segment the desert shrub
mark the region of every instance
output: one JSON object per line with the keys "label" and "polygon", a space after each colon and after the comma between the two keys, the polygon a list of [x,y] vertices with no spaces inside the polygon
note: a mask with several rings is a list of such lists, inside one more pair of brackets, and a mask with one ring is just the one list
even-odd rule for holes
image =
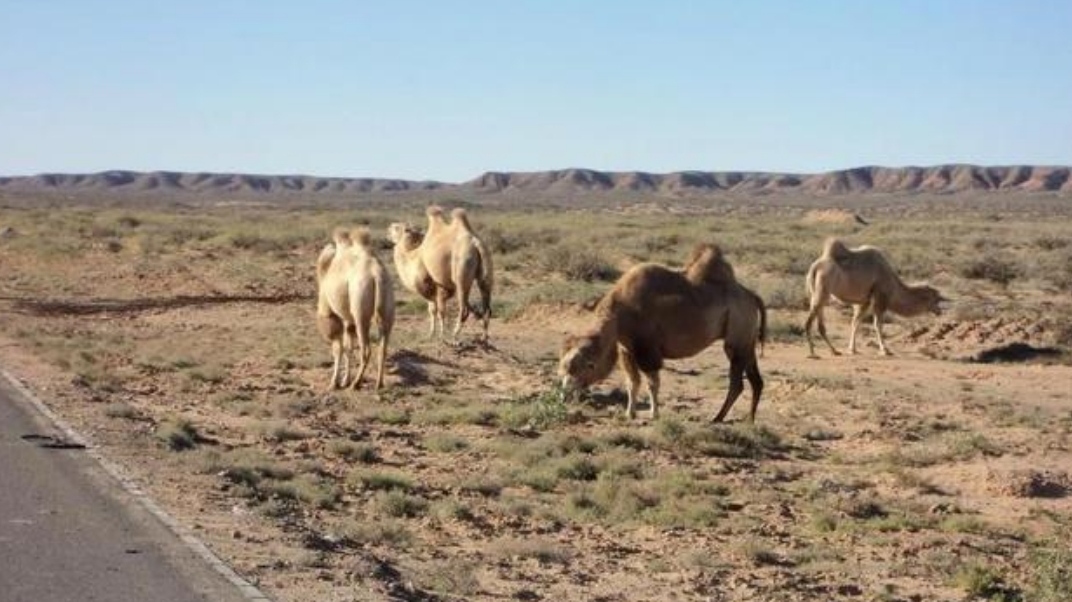
{"label": "desert shrub", "polygon": [[1004,286],[1024,275],[1022,267],[1012,260],[998,255],[988,254],[976,259],[970,260],[961,266],[960,273],[962,277],[975,280],[986,280]]}
{"label": "desert shrub", "polygon": [[1023,599],[1017,589],[1006,584],[1002,576],[993,569],[979,564],[970,564],[961,568],[956,574],[954,578],[956,584],[964,589],[969,598],[988,600],[992,602],[1017,602]]}
{"label": "desert shrub", "polygon": [[104,408],[105,415],[111,418],[118,418],[130,420],[137,420],[140,416],[138,410],[132,406],[124,402],[116,402],[110,404]]}
{"label": "desert shrub", "polygon": [[552,388],[547,390],[525,395],[509,401],[506,406],[499,414],[500,421],[504,426],[515,428],[526,426],[543,429],[565,422],[568,416],[568,409],[566,405],[564,393],[559,388]]}
{"label": "desert shrub", "polygon": [[1027,599],[1036,602],[1061,602],[1072,600],[1072,551],[1066,546],[1054,543],[1050,546],[1040,546],[1033,549],[1031,553],[1031,563],[1033,571],[1030,595]]}
{"label": "desert shrub", "polygon": [[392,490],[409,491],[415,488],[414,484],[410,478],[400,473],[383,472],[366,470],[355,470],[348,475],[347,482],[352,486],[367,490],[379,491]]}
{"label": "desert shrub", "polygon": [[380,511],[388,516],[399,518],[413,518],[424,514],[428,507],[428,502],[424,498],[395,489],[378,493],[376,502]]}
{"label": "desert shrub", "polygon": [[337,456],[349,462],[357,462],[365,464],[371,464],[378,461],[379,457],[374,447],[370,444],[358,443],[343,439],[337,439],[327,443],[327,451],[333,455]]}
{"label": "desert shrub", "polygon": [[493,254],[504,255],[523,249],[533,247],[542,247],[557,244],[561,238],[559,232],[550,228],[532,229],[520,229],[507,231],[497,227],[490,227],[480,231],[480,238],[486,244]]}
{"label": "desert shrub", "polygon": [[448,453],[460,451],[465,449],[469,446],[468,441],[462,437],[449,433],[436,433],[426,436],[423,442],[427,448],[433,451],[441,453]]}
{"label": "desert shrub", "polygon": [[574,248],[562,245],[556,245],[537,255],[536,266],[544,272],[560,274],[570,280],[578,280],[587,282],[600,281],[610,282],[618,278],[620,272],[600,253],[594,250]]}
{"label": "desert shrub", "polygon": [[1037,247],[1045,251],[1050,251],[1067,248],[1071,243],[1068,238],[1048,234],[1037,237],[1034,242]]}
{"label": "desert shrub", "polygon": [[155,437],[160,440],[172,451],[182,451],[192,449],[197,445],[199,438],[197,430],[189,420],[182,418],[169,418],[158,425],[154,433]]}

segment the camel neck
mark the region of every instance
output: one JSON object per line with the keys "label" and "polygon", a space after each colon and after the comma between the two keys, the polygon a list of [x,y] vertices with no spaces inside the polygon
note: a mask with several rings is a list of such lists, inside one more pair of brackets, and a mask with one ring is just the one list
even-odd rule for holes
{"label": "camel neck", "polygon": [[889,302],[889,309],[900,316],[911,317],[925,312],[926,310],[924,299],[920,296],[924,287],[915,287],[907,285],[895,277],[895,284]]}

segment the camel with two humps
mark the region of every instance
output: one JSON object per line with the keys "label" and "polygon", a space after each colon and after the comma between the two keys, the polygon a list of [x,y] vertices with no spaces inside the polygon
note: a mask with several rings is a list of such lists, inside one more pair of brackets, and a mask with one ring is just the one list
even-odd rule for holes
{"label": "camel with two humps", "polygon": [[[430,206],[426,211],[428,226],[423,236],[416,228],[399,221],[388,226],[388,236],[395,246],[393,254],[397,272],[404,287],[425,299],[428,304],[429,336],[434,338],[438,332],[445,339],[444,317],[447,303],[453,296],[457,299],[458,313],[451,337],[456,338],[470,315],[476,315],[483,321],[482,341],[487,342],[491,312],[491,299],[494,281],[492,257],[486,246],[472,228],[465,210],[458,207],[452,211],[450,223],[445,219],[443,209],[437,206]],[[474,286],[479,290],[481,302],[478,307],[469,302]]]}
{"label": "camel with two humps", "polygon": [[597,321],[594,327],[579,335],[570,335],[564,341],[560,356],[559,371],[564,389],[571,391],[589,386],[607,377],[617,363],[628,378],[626,415],[633,419],[643,376],[647,382],[651,418],[657,418],[661,370],[665,360],[687,358],[697,354],[720,339],[729,362],[729,388],[721,408],[714,418],[715,423],[722,421],[744,389],[744,376],[748,379],[752,392],[749,420],[754,421],[764,384],[756,358],[756,346],[766,338],[766,308],[761,298],[736,280],[733,269],[717,246],[703,243],[694,249],[685,267],[679,270],[653,263],[641,263],[627,271],[602,298],[594,310]]}
{"label": "camel with two humps", "polygon": [[316,271],[318,288],[317,323],[321,335],[331,344],[333,359],[331,388],[346,387],[356,343],[359,363],[358,372],[350,385],[353,389],[359,387],[371,359],[372,350],[371,331],[374,321],[379,329],[378,369],[375,385],[376,391],[383,387],[386,358],[386,350],[394,322],[395,306],[392,283],[385,267],[372,250],[371,235],[367,229],[361,228],[350,231],[340,228],[333,232],[333,243],[325,246],[318,257]]}

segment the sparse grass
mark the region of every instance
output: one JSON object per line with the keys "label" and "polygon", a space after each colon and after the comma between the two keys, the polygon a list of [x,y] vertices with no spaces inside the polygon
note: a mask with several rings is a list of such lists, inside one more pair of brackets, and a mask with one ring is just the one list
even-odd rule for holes
{"label": "sparse grass", "polygon": [[173,451],[184,451],[196,448],[199,437],[196,427],[187,418],[171,417],[160,423],[154,431],[154,436],[165,444],[167,448]]}
{"label": "sparse grass", "polygon": [[388,516],[396,518],[413,518],[424,514],[428,507],[428,501],[422,497],[407,493],[397,488],[393,488],[377,493],[376,504],[380,512]]}
{"label": "sparse grass", "polygon": [[364,464],[372,464],[379,461],[379,457],[374,446],[366,443],[360,443],[342,439],[336,439],[329,442],[326,447],[328,452],[332,455],[339,457],[349,462],[356,462]]}
{"label": "sparse grass", "polygon": [[558,387],[526,395],[508,401],[501,408],[499,414],[502,425],[512,428],[529,427],[541,429],[548,428],[565,422],[568,416],[568,409],[565,403],[564,393]]}
{"label": "sparse grass", "polygon": [[104,414],[111,418],[131,420],[136,420],[142,417],[136,408],[125,402],[115,402],[107,405],[104,409]]}
{"label": "sparse grass", "polygon": [[416,489],[412,479],[403,473],[380,471],[365,469],[356,469],[347,476],[347,483],[351,486],[366,490],[379,491],[397,490],[405,492]]}
{"label": "sparse grass", "polygon": [[265,441],[276,443],[281,443],[289,441],[297,441],[310,438],[314,435],[300,426],[296,426],[287,421],[275,420],[258,422],[253,426],[253,430]]}
{"label": "sparse grass", "polygon": [[1033,602],[1060,602],[1072,600],[1072,552],[1067,545],[1067,540],[1060,542],[1055,539],[1044,544],[1038,544],[1033,547],[1030,555],[1032,570],[1030,590],[1026,600]]}
{"label": "sparse grass", "polygon": [[508,539],[495,542],[489,546],[489,554],[494,557],[517,560],[532,559],[542,564],[565,564],[569,562],[572,556],[567,549],[552,541],[539,538],[528,538],[526,539]]}
{"label": "sparse grass", "polygon": [[[266,308],[276,325],[259,309],[209,306],[128,320],[0,314],[0,326],[28,348],[77,378],[75,386],[99,404],[90,417],[111,416],[108,434],[157,422],[161,445],[171,446],[169,428],[197,443],[201,428],[221,441],[171,458],[213,483],[213,499],[252,510],[250,518],[298,528],[335,525],[359,554],[282,555],[279,569],[355,570],[367,552],[425,591],[447,598],[484,596],[473,570],[515,570],[538,583],[596,574],[610,580],[621,563],[593,564],[592,538],[573,536],[597,528],[630,549],[630,562],[675,581],[683,571],[701,571],[712,583],[741,568],[761,574],[754,597],[812,597],[781,577],[795,563],[824,576],[834,563],[847,580],[866,578],[851,558],[881,549],[892,577],[930,580],[955,573],[949,542],[1002,552],[961,588],[997,600],[1019,599],[1010,581],[1024,587],[1023,600],[1072,600],[1063,540],[1033,545],[1002,530],[1044,533],[1069,522],[1060,512],[1031,508],[1016,527],[960,499],[974,488],[944,490],[943,464],[982,462],[1004,453],[1003,462],[1023,462],[1072,432],[1072,418],[1043,411],[1029,420],[1014,402],[996,402],[1002,386],[994,380],[971,378],[923,415],[898,384],[879,400],[871,398],[886,376],[867,362],[845,360],[845,370],[766,370],[774,404],[755,429],[741,423],[714,426],[690,403],[673,403],[655,423],[627,421],[595,403],[566,406],[551,389],[517,395],[515,385],[462,372],[477,364],[520,361],[527,378],[552,374],[555,349],[510,348],[522,329],[557,325],[558,311],[570,311],[563,327],[582,321],[572,308],[603,293],[620,268],[649,259],[679,266],[694,242],[713,239],[725,248],[741,280],[767,300],[773,342],[800,344],[804,271],[830,232],[885,248],[907,280],[932,280],[957,299],[953,323],[1045,314],[1042,335],[1072,347],[1068,308],[1058,293],[1072,289],[1068,220],[883,217],[864,229],[800,224],[796,213],[701,216],[572,211],[559,213],[528,207],[523,211],[482,208],[479,213],[498,263],[492,350],[423,348],[424,306],[403,292],[398,302],[413,309],[398,328],[397,349],[421,348],[426,376],[375,399],[364,391],[322,395],[325,347],[308,322],[308,301]],[[0,264],[35,266],[6,276],[3,286],[47,298],[121,298],[197,294],[204,280],[228,294],[312,293],[312,259],[339,218],[338,210],[258,209],[66,212],[3,212],[18,221],[19,237],[0,242]],[[408,202],[387,209],[361,206],[361,218],[377,225],[422,213]],[[484,555],[476,561],[425,555],[429,542],[449,539]],[[123,279],[93,278],[63,266],[83,255]],[[693,395],[706,383],[678,376],[667,380],[669,397]],[[72,234],[50,248],[39,241],[55,228]],[[197,416],[192,436],[168,412]],[[791,539],[773,538],[763,530],[771,524],[788,526]],[[886,455],[851,455],[873,443],[888,446]],[[897,323],[894,336],[931,321]],[[907,599],[913,592],[899,590],[875,599]],[[520,540],[535,540],[528,549],[500,550]],[[1004,265],[970,265],[993,256]],[[921,383],[918,398],[929,400],[929,384]],[[924,548],[919,558],[894,550]],[[486,403],[490,389],[508,398]],[[768,575],[777,574],[779,590],[770,589]],[[667,555],[676,540],[690,545]],[[167,337],[151,336],[167,322]],[[964,414],[948,408],[963,399]],[[175,273],[198,277],[179,283]]]}
{"label": "sparse grass", "polygon": [[992,568],[981,564],[968,564],[960,569],[954,577],[955,584],[965,590],[966,595],[973,599],[981,599],[993,602],[1018,602],[1023,599],[1019,590],[1007,584],[1001,574]]}

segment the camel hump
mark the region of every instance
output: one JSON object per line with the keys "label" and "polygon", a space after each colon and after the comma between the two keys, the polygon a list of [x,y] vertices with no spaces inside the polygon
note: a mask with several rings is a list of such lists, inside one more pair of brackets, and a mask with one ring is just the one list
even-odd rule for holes
{"label": "camel hump", "polygon": [[840,240],[836,238],[828,238],[824,243],[823,252],[823,256],[830,258],[836,261],[840,261],[849,258],[851,254],[851,252],[845,244]]}
{"label": "camel hump", "polygon": [[333,230],[332,238],[335,244],[340,247],[351,244],[351,233],[346,228],[338,227]]}
{"label": "camel hump", "polygon": [[452,210],[451,215],[452,222],[461,225],[467,232],[473,232],[465,209],[460,207]]}
{"label": "camel hump", "polygon": [[720,282],[722,283],[736,281],[732,266],[726,260],[721,250],[717,245],[710,243],[702,243],[695,246],[686,262],[684,270],[687,278],[692,281]]}
{"label": "camel hump", "polygon": [[372,236],[370,230],[366,227],[361,226],[353,229],[349,232],[349,236],[353,243],[367,249],[372,247]]}
{"label": "camel hump", "polygon": [[336,246],[331,243],[327,243],[322,249],[318,257],[316,265],[316,273],[318,282],[323,279],[324,276],[327,272],[335,256]]}

